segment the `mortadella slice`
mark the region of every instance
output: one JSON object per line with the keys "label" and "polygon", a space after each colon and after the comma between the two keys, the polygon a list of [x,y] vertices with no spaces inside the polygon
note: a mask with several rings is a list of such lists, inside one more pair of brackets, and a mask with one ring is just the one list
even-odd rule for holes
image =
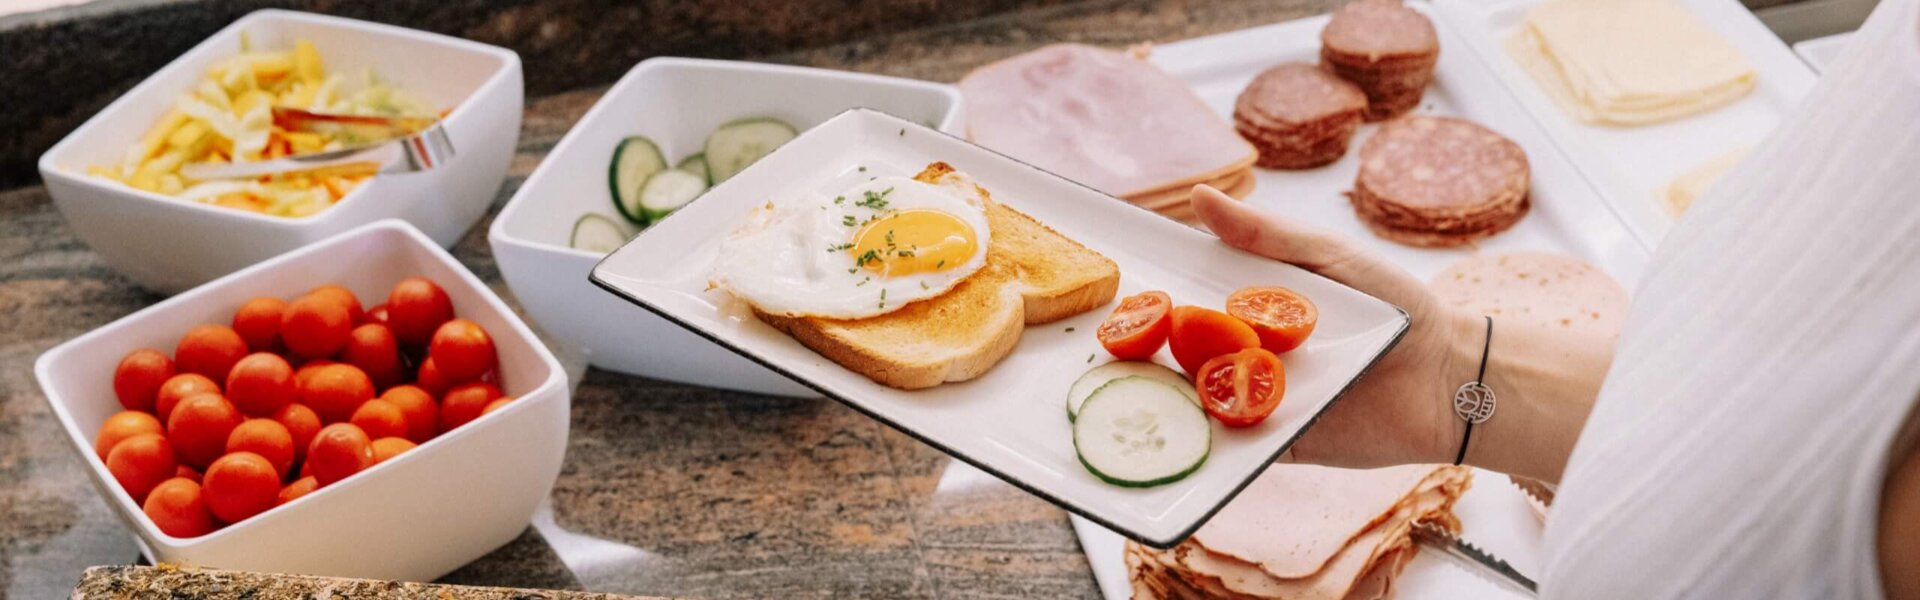
{"label": "mortadella slice", "polygon": [[1258,153],[1220,116],[1206,106],[1183,82],[1127,53],[1075,44],[1051,45],[982,67],[967,75],[959,84],[968,117],[967,137],[976,143],[1115,196],[1126,197],[1205,183],[1251,167]]}

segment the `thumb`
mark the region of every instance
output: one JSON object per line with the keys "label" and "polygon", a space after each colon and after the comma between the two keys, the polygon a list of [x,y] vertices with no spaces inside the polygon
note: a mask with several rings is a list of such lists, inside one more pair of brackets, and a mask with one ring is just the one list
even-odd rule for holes
{"label": "thumb", "polygon": [[1407,306],[1417,301],[1425,292],[1424,284],[1383,258],[1359,248],[1347,237],[1257,209],[1207,185],[1194,186],[1190,194],[1190,203],[1201,221],[1229,246],[1297,266],[1396,304]]}

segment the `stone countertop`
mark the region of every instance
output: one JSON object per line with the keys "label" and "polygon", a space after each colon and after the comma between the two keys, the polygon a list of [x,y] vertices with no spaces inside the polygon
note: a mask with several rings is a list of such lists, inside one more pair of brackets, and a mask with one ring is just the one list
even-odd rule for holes
{"label": "stone countertop", "polygon": [[[520,538],[444,578],[446,583],[690,597],[999,597],[1098,598],[1098,589],[1064,512],[833,401],[769,397],[717,391],[590,369],[574,394],[569,452],[550,501]],[[31,375],[34,358],[59,343],[161,300],[108,268],[70,232],[41,187],[0,192],[0,482],[0,598],[66,597],[87,566],[129,564],[139,559],[133,539],[98,495]],[[1029,10],[816,49],[766,56],[761,60],[950,81],[977,65],[1049,43],[1069,41],[1112,46],[1168,41],[1292,19],[1329,10],[1338,0],[1134,0],[1093,2]],[[517,156],[495,202],[496,211],[605,88],[592,88],[536,98],[528,102]],[[492,216],[475,225],[452,252],[512,304],[484,237]]]}
{"label": "stone countertop", "polygon": [[402,600],[428,598],[451,600],[651,600],[646,598],[590,592],[562,591],[536,591],[506,588],[394,582],[144,566],[103,566],[86,569],[72,595],[73,600],[141,600],[157,598],[193,598],[199,600],[307,600],[320,597],[362,600]]}

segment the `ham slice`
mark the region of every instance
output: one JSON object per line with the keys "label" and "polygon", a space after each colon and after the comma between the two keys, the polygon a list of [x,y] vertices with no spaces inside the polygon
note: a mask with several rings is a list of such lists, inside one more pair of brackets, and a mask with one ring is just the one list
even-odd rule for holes
{"label": "ham slice", "polygon": [[1198,183],[1219,181],[1251,167],[1257,152],[1235,132],[1225,119],[1208,108],[1184,83],[1127,53],[1074,44],[1052,45],[981,67],[959,82],[968,118],[967,136],[976,143],[1123,199],[1176,189],[1183,198],[1186,188]]}
{"label": "ham slice", "polygon": [[1135,598],[1209,598],[1303,600],[1374,600],[1390,596],[1394,580],[1417,549],[1409,534],[1415,522],[1432,522],[1457,531],[1459,525],[1450,508],[1470,484],[1471,471],[1460,467],[1412,466],[1360,471],[1301,465],[1274,465],[1190,539],[1166,552],[1129,544],[1127,558],[1134,580]]}

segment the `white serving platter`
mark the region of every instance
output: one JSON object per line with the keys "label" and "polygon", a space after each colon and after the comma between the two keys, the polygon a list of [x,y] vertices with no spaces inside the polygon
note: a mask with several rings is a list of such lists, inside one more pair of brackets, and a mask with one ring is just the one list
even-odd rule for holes
{"label": "white serving platter", "polygon": [[1752,65],[1758,76],[1756,88],[1741,100],[1712,111],[1659,124],[1636,127],[1615,127],[1584,124],[1568,117],[1504,49],[1504,39],[1516,31],[1528,10],[1543,0],[1434,0],[1433,6],[1442,26],[1454,30],[1465,44],[1442,45],[1444,51],[1477,56],[1518,97],[1527,114],[1539,122],[1565,154],[1595,184],[1619,216],[1648,249],[1656,247],[1675,221],[1661,202],[1665,189],[1674,179],[1726,153],[1755,145],[1767,136],[1812,88],[1816,78],[1812,70],[1737,0],[1672,0],[1697,14],[1707,26],[1731,43]]}
{"label": "white serving platter", "polygon": [[[1333,165],[1304,171],[1256,170],[1257,186],[1245,201],[1270,211],[1346,235],[1425,280],[1457,261],[1483,252],[1542,251],[1578,257],[1597,266],[1631,289],[1643,274],[1650,251],[1625,226],[1596,188],[1573,164],[1485,62],[1468,50],[1459,29],[1451,26],[1427,4],[1410,4],[1434,17],[1442,49],[1434,80],[1418,111],[1471,119],[1515,141],[1527,152],[1533,174],[1532,212],[1511,229],[1470,247],[1451,249],[1414,248],[1375,237],[1358,219],[1345,196],[1359,167],[1352,153]],[[1208,106],[1230,118],[1235,97],[1259,71],[1287,61],[1317,61],[1320,32],[1329,18],[1319,16],[1156,46],[1150,57],[1154,65],[1187,82]],[[1524,573],[1537,573],[1540,530],[1521,493],[1498,474],[1477,470],[1474,487],[1457,508],[1467,539],[1508,561]],[[1508,590],[1428,552],[1410,563],[1396,588],[1399,598],[1514,598]],[[1094,523],[1075,518],[1074,525],[1106,599],[1129,599],[1131,591],[1121,551],[1123,538]],[[1376,128],[1366,124],[1355,137],[1354,149]]]}
{"label": "white serving platter", "polygon": [[[693,331],[1067,509],[1149,544],[1166,547],[1183,539],[1255,477],[1407,329],[1407,316],[1400,309],[1309,272],[1230,249],[1213,237],[1046,172],[918,124],[870,110],[856,108],[815,127],[609,255],[592,272],[594,282]],[[1211,454],[1204,466],[1183,481],[1147,489],[1115,487],[1090,475],[1076,458],[1063,402],[1073,380],[1105,356],[1093,333],[1111,306],[1051,324],[1029,327],[1012,353],[979,379],[910,392],[884,387],[817,354],[752,317],[725,293],[707,287],[720,242],[758,205],[820,194],[829,197],[873,175],[910,175],[938,160],[974,177],[993,197],[1115,261],[1121,272],[1120,295],[1163,289],[1182,305],[1221,306],[1229,293],[1248,285],[1284,285],[1314,300],[1321,314],[1316,332],[1305,346],[1285,355],[1288,373],[1285,399],[1269,420],[1252,428],[1229,430],[1215,423]]]}
{"label": "white serving platter", "polygon": [[[1475,469],[1473,485],[1454,507],[1472,543],[1486,551],[1509,562],[1516,570],[1528,574],[1538,573],[1541,566],[1539,555],[1542,523],[1533,513],[1523,494],[1510,484],[1506,475]],[[1458,600],[1468,598],[1479,600],[1523,599],[1527,597],[1455,564],[1432,550],[1423,548],[1408,564],[1393,586],[1397,600]],[[1130,577],[1122,555],[1124,538],[1098,525],[1073,516],[1072,523],[1094,573],[1096,582],[1105,600],[1130,600],[1132,596]]]}

